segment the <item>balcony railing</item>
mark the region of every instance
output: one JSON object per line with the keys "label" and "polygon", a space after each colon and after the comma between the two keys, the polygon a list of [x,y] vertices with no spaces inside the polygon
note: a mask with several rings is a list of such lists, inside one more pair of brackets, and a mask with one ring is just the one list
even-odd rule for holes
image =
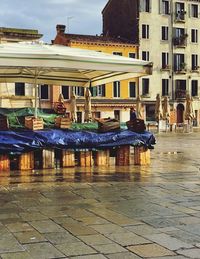
{"label": "balcony railing", "polygon": [[186,92],[188,91],[181,89],[177,89],[175,92],[175,98],[178,99],[185,99],[186,97]]}
{"label": "balcony railing", "polygon": [[164,70],[169,71],[171,68],[171,66],[167,64],[164,65],[163,64],[161,70]]}
{"label": "balcony railing", "polygon": [[174,46],[180,46],[185,47],[187,44],[187,40],[186,40],[188,35],[186,34],[184,34],[179,37],[175,37],[173,38],[173,42]]}
{"label": "balcony railing", "polygon": [[182,63],[180,64],[176,64],[174,67],[174,72],[176,73],[185,74],[187,72],[186,63]]}
{"label": "balcony railing", "polygon": [[199,72],[200,66],[192,66],[191,71],[192,72]]}

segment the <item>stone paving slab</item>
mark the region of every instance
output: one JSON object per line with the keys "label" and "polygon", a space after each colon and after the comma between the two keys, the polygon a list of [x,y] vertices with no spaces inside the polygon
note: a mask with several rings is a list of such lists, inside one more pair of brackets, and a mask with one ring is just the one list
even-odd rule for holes
{"label": "stone paving slab", "polygon": [[44,259],[57,258],[61,258],[65,257],[64,254],[57,249],[51,244],[46,242],[42,243],[40,243],[30,244],[24,245],[25,250],[30,254],[32,258],[39,259],[37,258]]}
{"label": "stone paving slab", "polygon": [[163,233],[159,234],[153,234],[146,237],[147,238],[152,241],[162,246],[167,248],[168,249],[173,251],[176,250],[183,248],[192,248],[193,246],[184,242],[181,241],[176,238],[175,238]]}
{"label": "stone paving slab", "polygon": [[[137,256],[137,255],[130,252],[120,252],[122,253],[107,254],[106,257],[110,259],[141,259],[141,257]],[[163,259],[165,259],[164,257]]]}
{"label": "stone paving slab", "polygon": [[145,244],[150,243],[152,242],[144,238],[133,233],[129,232],[130,233],[120,233],[106,234],[106,236],[115,242],[123,246],[135,245],[140,244]]}
{"label": "stone paving slab", "polygon": [[191,249],[186,249],[178,250],[177,253],[181,255],[185,256],[189,258],[197,259],[200,258],[200,248],[195,248]]}
{"label": "stone paving slab", "polygon": [[57,224],[51,220],[42,220],[40,221],[31,221],[30,223],[35,229],[41,233],[60,232],[64,232],[66,230],[64,229]]}
{"label": "stone paving slab", "polygon": [[42,242],[47,241],[47,239],[45,237],[35,230],[31,231],[18,232],[14,233],[15,238],[17,239],[20,244],[26,244]]}
{"label": "stone paving slab", "polygon": [[55,245],[58,244],[71,243],[80,241],[79,239],[69,233],[70,232],[64,231],[66,232],[59,232],[45,233],[44,236],[48,241]]}
{"label": "stone paving slab", "polygon": [[145,244],[143,245],[131,246],[127,247],[129,250],[142,257],[142,258],[146,258],[162,256],[164,257],[165,256],[175,255],[175,253],[163,247],[158,245],[159,244]]}
{"label": "stone paving slab", "polygon": [[77,242],[75,243],[68,243],[57,245],[56,246],[57,249],[67,256],[74,256],[85,255],[96,254],[97,252],[97,251],[87,245],[82,242]]}
{"label": "stone paving slab", "polygon": [[71,257],[69,258],[78,259],[104,259],[108,258],[104,256],[105,255],[99,254],[97,255],[93,255],[79,256]]}
{"label": "stone paving slab", "polygon": [[4,259],[33,259],[30,254],[27,253],[29,252],[17,252],[15,253],[11,253],[1,254],[1,258]]}
{"label": "stone paving slab", "polygon": [[92,245],[93,248],[99,252],[106,255],[106,254],[117,253],[125,252],[128,250],[123,247],[115,243],[111,243],[113,244],[108,244],[96,245]]}
{"label": "stone paving slab", "polygon": [[10,177],[8,172],[0,177],[0,258],[6,259],[53,258],[118,259],[139,259],[143,258],[156,259],[173,259],[200,258],[200,170],[199,153],[200,139],[199,134],[157,134],[157,145],[151,153],[152,158],[151,165],[146,167],[141,166],[121,167],[111,166],[107,168],[75,168],[59,169],[59,173],[55,176],[55,170],[46,170],[43,176],[31,175],[31,172],[23,172],[23,177],[18,176],[14,171]]}
{"label": "stone paving slab", "polygon": [[78,236],[80,240],[81,240],[85,243],[92,246],[93,245],[104,245],[114,243],[109,239],[100,234],[96,234],[98,235],[92,235],[82,236]]}

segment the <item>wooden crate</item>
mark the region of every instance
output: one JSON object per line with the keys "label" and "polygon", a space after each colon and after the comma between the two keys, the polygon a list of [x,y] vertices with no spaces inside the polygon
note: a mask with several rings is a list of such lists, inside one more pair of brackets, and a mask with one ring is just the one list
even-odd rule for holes
{"label": "wooden crate", "polygon": [[75,165],[75,154],[74,150],[62,150],[62,154],[60,155],[62,155],[61,162],[61,167],[74,167]]}
{"label": "wooden crate", "polygon": [[0,155],[0,171],[6,171],[10,170],[10,160],[8,156],[9,155]]}
{"label": "wooden crate", "polygon": [[84,167],[91,167],[93,163],[91,162],[93,161],[92,158],[92,151],[86,150],[81,150],[79,151],[78,152],[78,165]]}
{"label": "wooden crate", "polygon": [[36,118],[32,116],[27,116],[29,117],[25,117],[25,127],[32,130],[40,130],[44,128],[44,123],[42,118]]}
{"label": "wooden crate", "polygon": [[27,152],[29,153],[24,153],[19,156],[18,166],[19,168],[17,169],[22,170],[30,170],[34,169],[34,152]]}
{"label": "wooden crate", "polygon": [[42,151],[42,168],[45,169],[51,169],[55,167],[55,154],[54,150],[50,149],[45,149],[43,150]]}
{"label": "wooden crate", "polygon": [[126,166],[130,165],[130,146],[128,145],[124,146],[120,146],[117,150],[116,153],[116,165],[119,166]]}
{"label": "wooden crate", "polygon": [[0,116],[0,130],[8,130],[9,128],[9,122],[7,117],[5,116]]}
{"label": "wooden crate", "polygon": [[94,156],[94,165],[97,166],[108,166],[110,163],[110,151],[108,150],[97,150],[99,151],[95,151]]}
{"label": "wooden crate", "polygon": [[150,150],[148,148],[144,147],[134,147],[134,164],[137,165],[149,165],[150,163]]}
{"label": "wooden crate", "polygon": [[55,120],[55,125],[57,128],[66,129],[70,128],[71,124],[72,123],[70,118],[68,117],[57,117]]}

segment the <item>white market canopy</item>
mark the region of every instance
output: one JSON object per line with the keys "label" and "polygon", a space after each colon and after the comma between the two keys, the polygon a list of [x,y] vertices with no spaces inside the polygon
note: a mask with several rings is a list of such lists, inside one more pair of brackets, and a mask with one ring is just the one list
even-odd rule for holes
{"label": "white market canopy", "polygon": [[90,86],[95,86],[115,81],[148,75],[152,73],[152,63],[145,61],[129,58],[94,51],[79,49],[58,45],[53,45],[34,43],[9,43],[5,44],[0,44],[0,82],[23,82],[37,84],[51,84],[77,86],[81,86],[85,87]]}

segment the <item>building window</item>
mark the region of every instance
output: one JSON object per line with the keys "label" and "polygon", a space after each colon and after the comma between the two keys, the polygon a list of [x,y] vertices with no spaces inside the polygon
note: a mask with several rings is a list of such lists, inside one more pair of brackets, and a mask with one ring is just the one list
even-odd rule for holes
{"label": "building window", "polygon": [[114,110],[114,118],[119,121],[120,121],[120,110]]}
{"label": "building window", "polygon": [[198,80],[192,80],[191,83],[191,96],[198,96]]}
{"label": "building window", "polygon": [[198,68],[198,55],[196,54],[192,54],[191,59],[191,66],[192,70],[197,70]]}
{"label": "building window", "polygon": [[115,97],[119,98],[120,96],[120,81],[115,81],[113,84],[113,97]]}
{"label": "building window", "polygon": [[191,29],[191,42],[193,43],[197,43],[198,41],[198,30],[196,29]]}
{"label": "building window", "polygon": [[143,24],[142,27],[142,38],[145,39],[149,39],[149,25]]}
{"label": "building window", "polygon": [[93,87],[89,90],[91,91],[91,95],[94,97],[98,97],[96,96],[101,97],[105,97],[105,84],[100,85],[95,87]]}
{"label": "building window", "polygon": [[136,96],[136,82],[129,82],[129,97],[131,98],[135,98]]}
{"label": "building window", "polygon": [[191,17],[196,18],[198,18],[198,5],[196,4],[191,4],[191,9],[190,13]]}
{"label": "building window", "polygon": [[177,71],[185,70],[186,69],[186,65],[184,59],[185,61],[184,54],[174,54],[174,70]]}
{"label": "building window", "polygon": [[80,97],[83,96],[84,96],[84,87],[73,87],[73,90],[75,95]]}
{"label": "building window", "polygon": [[175,83],[175,95],[176,99],[179,98],[186,98],[186,80],[176,80]]}
{"label": "building window", "polygon": [[131,52],[130,54],[129,52],[129,58],[136,58],[136,53]]}
{"label": "building window", "polygon": [[161,29],[162,35],[161,39],[164,40],[168,40],[169,38],[169,32],[167,31],[169,31],[167,26],[162,26]]}
{"label": "building window", "polygon": [[169,67],[169,53],[167,53],[163,52],[162,55],[162,69],[168,69]]}
{"label": "building window", "polygon": [[140,0],[140,10],[143,12],[150,12],[151,10],[151,0]]}
{"label": "building window", "polygon": [[142,60],[147,61],[149,61],[149,51],[142,51]]}
{"label": "building window", "polygon": [[142,80],[142,95],[144,95],[144,96],[149,94],[149,79],[145,78],[144,78]]}
{"label": "building window", "polygon": [[161,7],[161,13],[167,15],[171,14],[170,13],[170,1],[168,0],[161,0],[160,6],[161,4],[160,9]]}
{"label": "building window", "polygon": [[122,56],[122,52],[113,52],[113,56],[114,55]]}
{"label": "building window", "polygon": [[162,79],[162,96],[166,96],[169,95],[169,79]]}
{"label": "building window", "polygon": [[15,83],[15,95],[18,96],[25,96],[25,83]]}
{"label": "building window", "polygon": [[61,86],[61,92],[63,95],[64,99],[69,99],[69,86]]}
{"label": "building window", "polygon": [[185,16],[186,12],[185,11],[185,7],[184,3],[178,2],[176,2],[175,6],[176,20],[179,21],[183,21],[185,20]]}
{"label": "building window", "polygon": [[45,100],[49,100],[49,86],[45,84],[44,85],[40,85],[39,91],[40,95],[40,99]]}

